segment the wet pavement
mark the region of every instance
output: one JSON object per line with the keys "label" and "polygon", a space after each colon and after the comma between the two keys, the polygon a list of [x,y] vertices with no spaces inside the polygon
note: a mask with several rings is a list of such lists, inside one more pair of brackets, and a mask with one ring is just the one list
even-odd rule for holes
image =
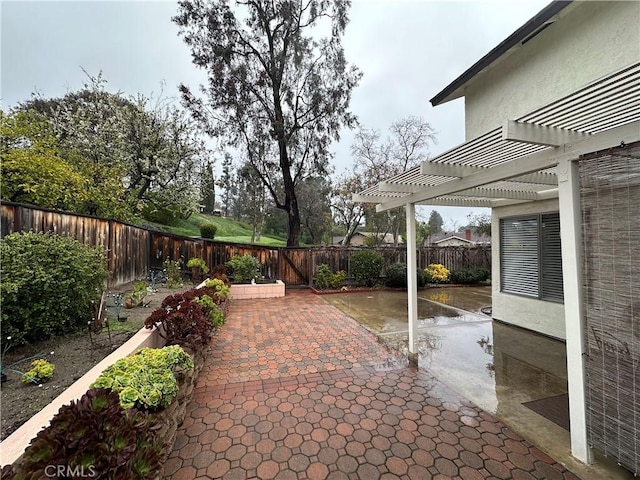
{"label": "wet pavement", "polygon": [[483,478],[546,479],[576,479],[575,475],[491,415],[456,393],[425,370],[397,360],[372,333],[320,297],[299,290],[279,299],[245,300],[233,302],[227,323],[213,340],[210,353],[165,469],[166,478],[178,479],[233,478],[356,479],[398,478],[405,479],[479,479]]}
{"label": "wet pavement", "polygon": [[[605,479],[631,479],[630,473],[597,455],[597,465],[587,467],[571,456],[569,431],[525,406],[529,402],[555,398],[567,392],[566,354],[564,342],[523,329],[496,322],[480,311],[482,307],[491,305],[491,287],[440,287],[418,291],[418,334],[419,368],[427,372],[462,396],[502,421],[517,433],[531,441],[584,478]],[[398,291],[331,295],[324,298],[365,326],[387,345],[400,351],[407,351],[408,343],[407,310],[407,293]]]}

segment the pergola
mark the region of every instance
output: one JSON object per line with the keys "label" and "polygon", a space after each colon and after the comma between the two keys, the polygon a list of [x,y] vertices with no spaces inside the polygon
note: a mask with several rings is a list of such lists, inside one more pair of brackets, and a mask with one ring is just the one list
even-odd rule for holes
{"label": "pergola", "polygon": [[[376,204],[378,213],[402,206],[406,207],[407,239],[407,264],[409,272],[416,270],[416,240],[415,205],[478,207],[497,207],[558,197],[561,229],[565,322],[572,447],[573,455],[587,463],[591,463],[591,453],[587,443],[585,397],[584,328],[581,263],[581,221],[578,167],[577,161],[581,155],[640,141],[640,63],[637,63],[519,118],[505,119],[504,124],[479,137],[424,162],[418,166],[353,195],[353,201]],[[417,343],[417,283],[414,275],[408,275],[409,350],[415,354]]]}

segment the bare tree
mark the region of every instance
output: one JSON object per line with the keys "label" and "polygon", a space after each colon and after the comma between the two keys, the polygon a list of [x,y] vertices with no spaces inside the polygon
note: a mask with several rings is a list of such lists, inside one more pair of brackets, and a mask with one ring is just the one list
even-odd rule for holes
{"label": "bare tree", "polygon": [[[389,130],[389,135],[383,140],[379,131],[362,128],[357,132],[351,151],[354,160],[355,174],[366,180],[364,189],[418,165],[429,157],[429,144],[435,142],[435,133],[430,124],[420,117],[410,116],[393,123]],[[369,226],[375,230],[376,236],[383,237],[388,233],[393,233],[394,245],[397,245],[398,238],[405,225],[404,209],[400,208],[377,214],[372,207],[367,207],[365,214]]]}

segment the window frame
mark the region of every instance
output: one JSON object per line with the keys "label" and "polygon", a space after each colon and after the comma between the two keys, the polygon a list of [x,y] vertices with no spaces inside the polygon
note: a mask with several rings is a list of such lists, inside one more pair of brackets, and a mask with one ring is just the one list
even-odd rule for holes
{"label": "window frame", "polygon": [[[548,294],[549,287],[543,287],[544,280],[543,273],[543,255],[547,249],[543,249],[543,226],[542,228],[543,217],[550,216],[557,216],[559,228],[559,211],[552,211],[532,214],[512,215],[499,218],[499,226],[498,224],[500,239],[499,243],[500,255],[500,292],[505,294],[554,303],[564,304],[564,295],[562,282],[560,288],[562,292],[562,298]],[[503,222],[508,221],[528,221],[531,220],[536,220],[537,274],[537,294],[535,295],[519,292],[509,291],[505,291],[505,279],[504,264],[505,254],[503,228]],[[560,243],[560,268],[562,271],[561,245]]]}

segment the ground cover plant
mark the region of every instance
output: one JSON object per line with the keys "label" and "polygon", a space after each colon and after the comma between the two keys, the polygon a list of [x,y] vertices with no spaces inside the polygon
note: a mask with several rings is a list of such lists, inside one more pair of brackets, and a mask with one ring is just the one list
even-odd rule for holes
{"label": "ground cover plant", "polygon": [[180,346],[174,345],[159,349],[145,348],[133,355],[120,359],[103,371],[99,378],[91,386],[95,388],[106,388],[118,393],[121,406],[126,409],[135,407],[139,409],[149,411],[168,406],[178,393],[178,385],[175,373],[194,368],[193,360]]}
{"label": "ground cover plant", "polygon": [[161,325],[160,334],[166,340],[168,345],[180,345],[195,350],[209,342],[215,328],[224,322],[224,309],[223,305],[228,297],[228,288],[221,280],[210,280],[209,285],[199,289],[194,289],[166,297],[159,308],[154,311],[145,321],[145,328],[150,329]]}
{"label": "ground cover plant", "polygon": [[15,346],[79,330],[93,317],[93,303],[99,296],[107,276],[103,249],[85,246],[70,237],[46,233],[25,232],[11,234],[0,240],[0,274],[2,278],[0,285],[0,296],[3,339],[10,335]]}
{"label": "ground cover plant", "polygon": [[6,465],[2,470],[2,479],[54,478],[47,466],[65,465],[69,468],[63,477],[71,477],[68,472],[75,472],[77,477],[86,477],[94,479],[154,479],[160,472],[163,446],[156,435],[159,425],[155,424],[153,417],[136,409],[123,409],[118,394],[107,389],[90,389],[80,399],[62,407],[45,429],[41,430],[24,454],[22,462],[14,468]]}
{"label": "ground cover plant", "polygon": [[34,383],[38,384],[50,380],[54,373],[55,367],[53,364],[44,359],[35,359],[31,364],[31,369],[24,373],[21,380],[25,383]]}

